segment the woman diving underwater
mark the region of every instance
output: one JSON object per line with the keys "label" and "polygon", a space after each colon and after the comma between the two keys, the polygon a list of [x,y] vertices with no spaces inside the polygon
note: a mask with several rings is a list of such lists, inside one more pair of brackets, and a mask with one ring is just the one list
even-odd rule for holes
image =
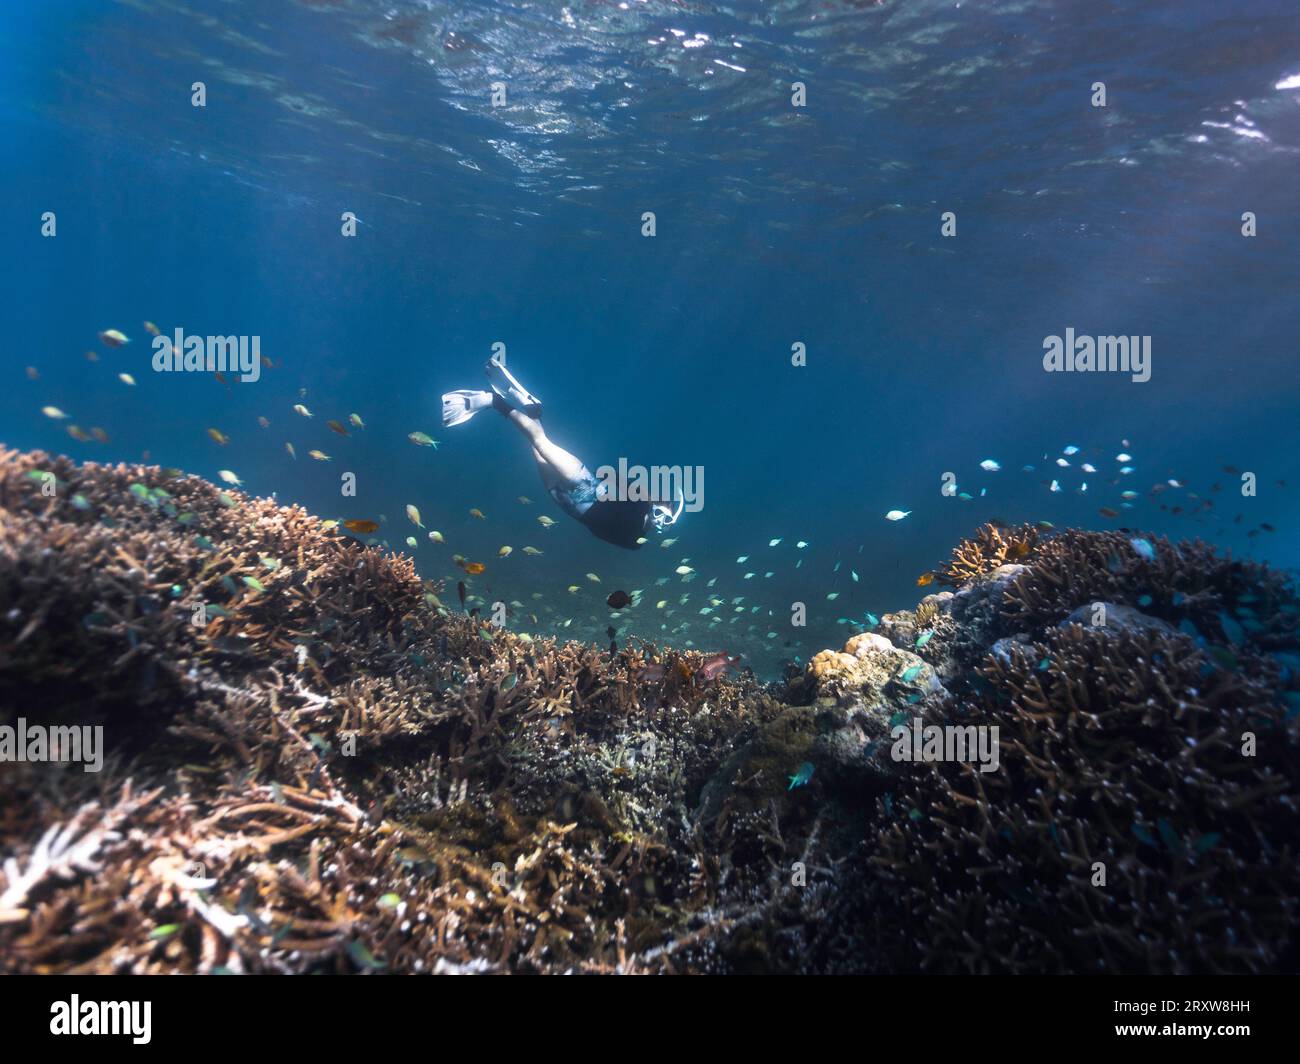
{"label": "woman diving underwater", "polygon": [[490,406],[508,419],[528,440],[544,486],[563,511],[587,527],[596,537],[626,549],[638,549],[650,531],[660,532],[676,523],[682,512],[684,500],[668,501],[608,498],[608,492],[581,460],[549,439],[541,423],[542,404],[525,389],[506,368],[504,358],[494,355],[485,366],[490,391],[460,390],[443,394],[443,426],[459,425]]}

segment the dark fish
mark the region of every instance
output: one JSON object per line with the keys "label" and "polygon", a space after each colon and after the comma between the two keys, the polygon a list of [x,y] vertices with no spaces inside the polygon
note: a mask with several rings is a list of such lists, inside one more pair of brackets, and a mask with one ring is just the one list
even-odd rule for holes
{"label": "dark fish", "polygon": [[722,674],[729,668],[733,668],[739,664],[741,659],[739,656],[731,656],[723,652],[706,657],[698,672],[706,681],[710,681]]}
{"label": "dark fish", "polygon": [[620,590],[615,590],[607,598],[607,604],[613,609],[622,609],[631,603],[631,597],[627,592]]}
{"label": "dark fish", "polygon": [[1118,511],[1108,507],[1102,507],[1098,510],[1100,515],[1107,518],[1114,518],[1119,516]]}
{"label": "dark fish", "polygon": [[466,600],[466,587],[464,581],[458,581],[457,588],[458,595],[461,606],[464,608]]}

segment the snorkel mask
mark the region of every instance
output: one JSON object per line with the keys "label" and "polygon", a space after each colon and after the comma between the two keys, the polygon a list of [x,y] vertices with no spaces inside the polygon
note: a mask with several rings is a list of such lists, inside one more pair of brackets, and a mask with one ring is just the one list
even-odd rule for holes
{"label": "snorkel mask", "polygon": [[658,503],[652,505],[650,515],[656,532],[661,533],[667,528],[675,524],[681,514],[684,507],[684,497],[678,496],[675,511],[670,511],[666,505]]}

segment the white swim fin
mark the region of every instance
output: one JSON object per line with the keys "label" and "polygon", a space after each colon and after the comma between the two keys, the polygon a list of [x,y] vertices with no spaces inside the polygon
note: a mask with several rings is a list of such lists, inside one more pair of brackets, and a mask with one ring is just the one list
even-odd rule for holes
{"label": "white swim fin", "polygon": [[518,382],[505,366],[504,359],[493,356],[485,366],[485,372],[492,390],[510,407],[532,418],[540,419],[542,411],[541,403]]}
{"label": "white swim fin", "polygon": [[476,390],[459,390],[443,394],[442,399],[443,406],[442,423],[445,428],[469,421],[476,413],[493,405],[493,396],[491,392]]}

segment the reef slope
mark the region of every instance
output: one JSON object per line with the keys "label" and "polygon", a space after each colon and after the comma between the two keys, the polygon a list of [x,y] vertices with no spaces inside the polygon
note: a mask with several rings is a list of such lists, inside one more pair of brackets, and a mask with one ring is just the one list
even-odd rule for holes
{"label": "reef slope", "polygon": [[[1297,601],[1290,582],[1263,566],[1220,557],[1203,544],[1134,543],[1126,534],[985,529],[959,546],[940,576],[951,587],[819,657],[783,686],[712,676],[701,655],[639,644],[617,652],[527,637],[446,608],[405,558],[362,546],[306,513],[155,467],[77,465],[60,456],[0,452],[0,725],[101,726],[108,755],[101,772],[31,761],[0,766],[0,970],[18,972],[1274,971],[1296,961]],[[909,721],[999,729],[997,771],[966,762],[898,762],[889,731]]]}

